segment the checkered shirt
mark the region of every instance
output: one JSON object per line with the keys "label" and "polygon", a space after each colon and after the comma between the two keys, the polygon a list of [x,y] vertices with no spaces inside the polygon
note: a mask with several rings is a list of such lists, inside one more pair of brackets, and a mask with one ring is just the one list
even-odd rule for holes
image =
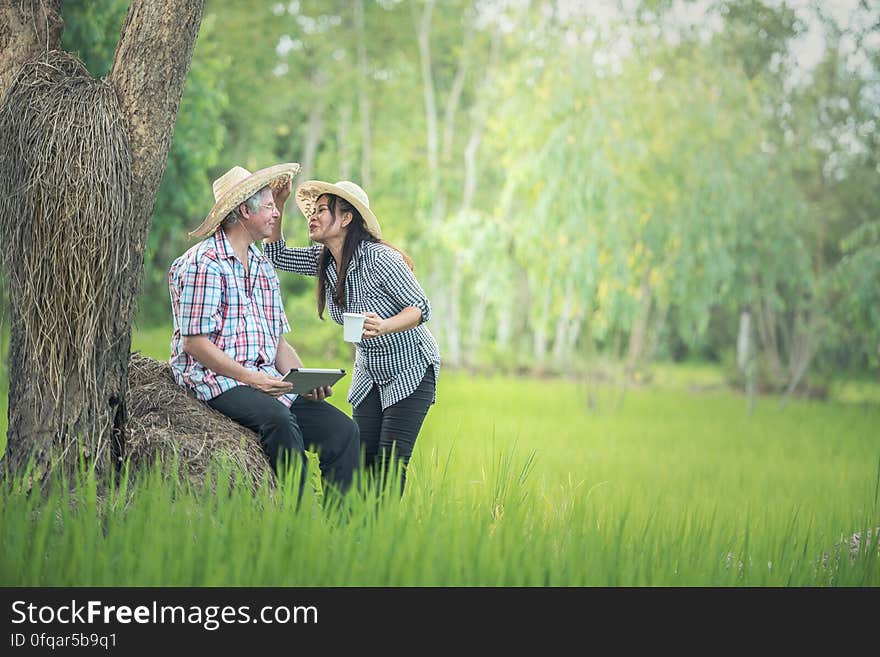
{"label": "checkered shirt", "polygon": [[[434,365],[435,394],[440,365],[440,355],[437,343],[425,324],[430,316],[430,302],[399,252],[383,244],[364,241],[357,248],[347,269],[345,309],[340,308],[333,298],[337,283],[337,271],[332,255],[327,270],[326,303],[331,318],[338,324],[343,324],[343,312],[374,312],[383,318],[388,318],[411,306],[421,309],[422,323],[408,330],[367,339],[357,343],[355,360],[348,400],[353,407],[360,405],[376,384],[383,409],[407,397],[415,391],[429,366]],[[284,239],[265,245],[265,252],[277,269],[313,276],[317,276],[317,262],[323,245],[287,249]]]}
{"label": "checkered shirt", "polygon": [[[282,304],[278,278],[268,259],[251,243],[248,252],[248,275],[221,227],[212,236],[197,244],[173,262],[169,272],[169,287],[174,325],[171,347],[171,368],[178,384],[193,389],[199,400],[209,400],[243,383],[235,379],[217,374],[204,366],[182,350],[182,336],[205,335],[231,358],[244,367],[278,377],[275,361],[280,337],[290,329]],[[289,408],[296,394],[286,394],[277,399]]]}

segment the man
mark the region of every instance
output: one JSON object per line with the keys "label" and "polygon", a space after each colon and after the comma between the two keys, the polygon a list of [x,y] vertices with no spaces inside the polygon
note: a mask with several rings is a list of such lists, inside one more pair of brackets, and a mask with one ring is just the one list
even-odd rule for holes
{"label": "man", "polygon": [[[306,465],[305,448],[313,444],[318,449],[322,475],[344,492],[349,487],[359,459],[359,427],[342,412],[323,400],[333,392],[329,386],[298,396],[290,392],[293,386],[282,378],[291,368],[303,366],[299,356],[283,336],[290,328],[283,309],[277,276],[271,263],[254,245],[272,234],[272,228],[279,218],[291,181],[301,167],[289,162],[251,173],[241,167],[234,167],[213,183],[215,205],[202,224],[190,236],[209,236],[174,261],[169,272],[169,287],[175,328],[171,343],[171,366],[178,384],[192,389],[197,397],[225,415],[256,432],[275,472],[280,475],[300,457],[302,475],[300,492],[305,481]],[[276,207],[273,189],[279,194]]]}

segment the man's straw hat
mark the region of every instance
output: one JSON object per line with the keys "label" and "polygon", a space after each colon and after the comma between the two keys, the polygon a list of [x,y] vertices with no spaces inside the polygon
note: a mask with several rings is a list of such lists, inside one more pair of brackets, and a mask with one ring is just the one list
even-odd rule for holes
{"label": "man's straw hat", "polygon": [[301,166],[297,163],[283,163],[251,173],[243,167],[235,166],[213,182],[213,189],[215,204],[200,226],[188,234],[192,237],[210,236],[228,214],[255,193],[264,187],[269,186],[274,190],[284,186],[290,180],[299,173]]}
{"label": "man's straw hat", "polygon": [[295,194],[295,199],[298,206],[307,219],[311,216],[316,199],[325,194],[332,194],[343,198],[356,208],[364,219],[368,230],[377,239],[382,239],[381,230],[378,220],[370,208],[368,196],[360,186],[350,181],[340,181],[334,184],[316,180],[311,180],[302,183],[298,188]]}

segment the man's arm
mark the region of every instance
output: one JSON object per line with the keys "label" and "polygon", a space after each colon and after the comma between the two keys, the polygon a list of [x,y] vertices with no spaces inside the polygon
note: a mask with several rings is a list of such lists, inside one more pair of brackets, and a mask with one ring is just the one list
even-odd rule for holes
{"label": "man's arm", "polygon": [[206,335],[182,336],[182,350],[204,366],[220,375],[235,379],[260,391],[276,396],[291,392],[292,384],[271,376],[263,372],[245,368],[231,358],[211,341]]}
{"label": "man's arm", "polygon": [[282,335],[279,340],[276,356],[275,366],[282,375],[286,375],[291,369],[303,367],[303,364],[295,349],[290,345]]}

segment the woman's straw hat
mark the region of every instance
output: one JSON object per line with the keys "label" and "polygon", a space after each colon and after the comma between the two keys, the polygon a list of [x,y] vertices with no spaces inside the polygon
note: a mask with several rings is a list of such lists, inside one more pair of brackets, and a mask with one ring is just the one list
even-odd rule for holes
{"label": "woman's straw hat", "polygon": [[295,194],[295,199],[298,206],[307,219],[311,216],[315,202],[322,194],[332,194],[343,198],[354,206],[359,211],[365,222],[368,230],[376,239],[382,239],[381,230],[377,218],[370,208],[368,196],[360,186],[350,181],[340,181],[334,184],[316,180],[311,180],[302,183],[298,188]]}
{"label": "woman's straw hat", "polygon": [[215,204],[200,226],[188,234],[192,237],[200,237],[212,234],[228,214],[255,193],[264,187],[269,186],[274,190],[283,186],[300,172],[300,165],[296,163],[283,163],[251,173],[243,167],[235,166],[213,182],[213,189]]}

